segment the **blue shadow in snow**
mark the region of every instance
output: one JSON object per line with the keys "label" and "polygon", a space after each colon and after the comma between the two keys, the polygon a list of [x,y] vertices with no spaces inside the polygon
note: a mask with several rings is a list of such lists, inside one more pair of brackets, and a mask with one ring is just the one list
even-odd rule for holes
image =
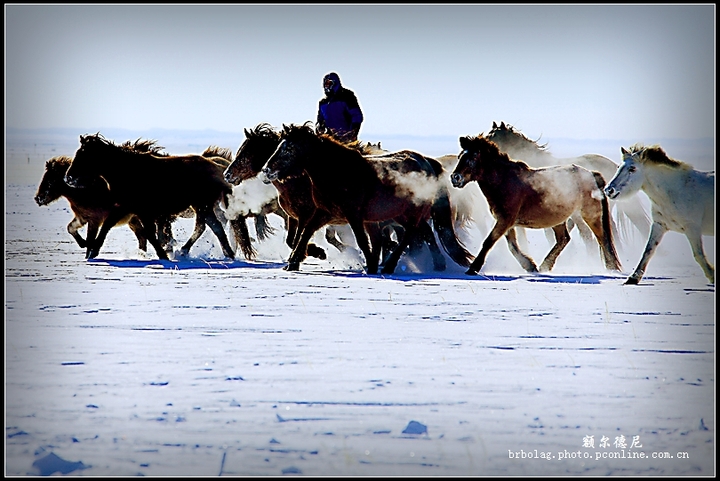
{"label": "blue shadow in snow", "polygon": [[231,261],[192,259],[166,260],[142,260],[124,259],[120,260],[104,259],[95,258],[87,261],[93,263],[121,268],[152,268],[160,270],[183,270],[196,269],[209,270],[213,269],[225,270],[243,268],[276,269],[280,269],[285,265],[281,263],[261,262],[248,262],[235,260]]}
{"label": "blue shadow in snow", "polygon": [[562,283],[569,284],[599,284],[604,280],[619,280],[624,279],[624,277],[592,275],[588,276],[566,276],[562,275],[556,276],[538,274],[532,277],[526,277],[525,279],[530,282]]}

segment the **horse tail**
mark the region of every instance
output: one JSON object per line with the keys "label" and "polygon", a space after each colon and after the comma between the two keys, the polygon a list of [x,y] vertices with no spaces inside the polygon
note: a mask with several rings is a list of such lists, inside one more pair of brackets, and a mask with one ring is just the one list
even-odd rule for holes
{"label": "horse tail", "polygon": [[262,241],[270,237],[275,231],[274,227],[269,223],[266,214],[259,214],[255,216],[255,227],[258,240]]}
{"label": "horse tail", "polygon": [[596,171],[592,171],[597,185],[600,191],[602,208],[602,221],[603,229],[607,235],[609,255],[616,261],[619,270],[620,263],[618,254],[615,247],[615,243],[613,237],[611,222],[611,216],[608,199],[604,192],[604,190],[606,183],[604,178],[600,172]]}
{"label": "horse tail", "polygon": [[433,226],[444,249],[454,262],[463,267],[469,267],[474,257],[466,248],[458,238],[454,228],[453,217],[448,191],[446,186],[442,186],[440,191],[438,197],[433,204],[431,212],[432,214]]}
{"label": "horse tail", "polygon": [[251,260],[255,259],[257,253],[252,244],[247,226],[247,217],[239,214],[236,219],[229,220],[238,246],[241,250],[246,259]]}

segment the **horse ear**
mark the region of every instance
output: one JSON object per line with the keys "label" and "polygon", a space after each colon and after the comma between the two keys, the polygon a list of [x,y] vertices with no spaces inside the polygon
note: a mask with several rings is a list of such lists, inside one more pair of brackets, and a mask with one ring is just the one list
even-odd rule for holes
{"label": "horse ear", "polygon": [[629,151],[623,147],[621,145],[621,153],[624,155],[630,155]]}
{"label": "horse ear", "polygon": [[495,121],[493,121],[493,125],[492,127],[493,129],[497,129],[498,127]]}
{"label": "horse ear", "polygon": [[244,130],[244,134],[247,139],[250,136],[249,133],[248,129],[246,127]]}
{"label": "horse ear", "polygon": [[465,136],[461,136],[459,139],[460,145],[463,150],[466,150],[470,140],[469,138]]}
{"label": "horse ear", "polygon": [[501,123],[500,129],[501,127],[501,129],[505,129],[507,128],[503,120]]}

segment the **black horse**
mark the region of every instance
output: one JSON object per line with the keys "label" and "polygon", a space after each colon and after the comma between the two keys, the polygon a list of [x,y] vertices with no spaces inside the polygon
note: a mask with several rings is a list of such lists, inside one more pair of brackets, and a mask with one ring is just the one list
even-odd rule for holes
{"label": "black horse", "polygon": [[[66,182],[73,187],[87,186],[96,176],[101,176],[106,180],[113,195],[114,204],[90,250],[89,259],[97,256],[110,229],[119,221],[129,214],[137,215],[143,226],[143,234],[154,247],[159,258],[167,260],[168,256],[157,236],[156,223],[181,213],[191,207],[195,212],[197,221],[209,226],[218,238],[226,257],[234,259],[234,252],[229,243],[222,225],[215,213],[214,208],[219,201],[227,205],[228,196],[232,195],[232,186],[223,180],[222,171],[212,159],[200,155],[166,156],[156,155],[151,152],[139,152],[110,142],[99,134],[80,136],[80,146],[65,176]],[[196,231],[182,249],[182,253],[188,253],[194,239]]]}

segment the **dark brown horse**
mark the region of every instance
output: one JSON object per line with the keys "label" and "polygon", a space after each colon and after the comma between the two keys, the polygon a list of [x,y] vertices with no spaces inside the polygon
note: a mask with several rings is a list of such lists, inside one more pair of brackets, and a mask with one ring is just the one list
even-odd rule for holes
{"label": "dark brown horse", "polygon": [[[46,161],[44,173],[37,190],[34,199],[38,206],[46,206],[63,197],[69,202],[74,217],[67,226],[67,230],[81,248],[86,249],[96,238],[98,231],[109,214],[113,203],[107,183],[99,177],[91,181],[86,188],[75,188],[68,185],[65,181],[64,177],[73,159],[66,156],[56,156]],[[142,224],[136,216],[129,215],[119,221],[117,225],[127,224],[135,234],[138,240],[138,246],[142,251],[147,251],[147,240],[142,234]],[[78,231],[87,224],[87,242]]]}
{"label": "dark brown horse", "polygon": [[[224,173],[227,181],[236,185],[245,180],[256,177],[281,141],[280,133],[267,123],[262,123],[251,130],[245,130],[246,139],[238,150],[234,161]],[[285,215],[287,234],[286,243],[292,250],[296,246],[301,230],[300,226],[305,226],[317,209],[312,197],[312,184],[306,173],[272,182],[279,194],[278,203]],[[433,231],[428,222],[422,222],[421,227],[421,235],[411,247],[411,255],[416,254],[422,247],[423,242],[427,245],[432,256],[434,270],[439,271],[446,269],[445,259],[437,245]],[[402,233],[402,227],[393,221],[379,223],[382,235],[381,250],[387,253],[397,246],[397,239]],[[333,226],[348,223],[343,217],[332,217],[329,213],[325,236],[327,241],[342,252],[346,247]],[[363,144],[346,144],[365,155],[389,153],[380,148],[380,144]],[[324,259],[326,256],[323,249],[313,244],[308,244],[308,255]],[[443,236],[448,231],[444,229]]]}
{"label": "dark brown horse", "polygon": [[[80,136],[80,146],[65,176],[66,182],[73,187],[80,188],[88,186],[95,177],[101,176],[106,180],[113,196],[113,205],[108,216],[92,246],[88,259],[97,256],[110,229],[128,214],[135,214],[143,225],[142,233],[154,247],[159,258],[167,260],[168,256],[158,239],[156,229],[157,222],[178,214],[191,207],[203,225],[209,225],[219,240],[226,258],[234,258],[234,254],[221,223],[214,212],[215,205],[219,202],[227,203],[228,196],[232,195],[232,188],[223,178],[221,169],[213,160],[199,155],[165,156],[156,155],[150,152],[139,152],[113,144],[99,134]],[[188,252],[196,233],[181,249],[182,254]]]}
{"label": "dark brown horse", "polygon": [[621,267],[612,238],[608,201],[603,192],[605,182],[601,174],[573,164],[534,169],[521,161],[511,160],[507,154],[501,152],[496,144],[481,134],[477,137],[460,137],[461,151],[458,164],[451,175],[452,184],[459,189],[475,180],[486,198],[496,223],[483,243],[481,250],[468,269],[467,274],[477,274],[483,265],[489,251],[501,236],[505,235],[511,252],[527,272],[537,272],[538,268],[530,257],[520,251],[515,232],[515,226],[538,229],[552,227],[557,241],[540,266],[540,271],[550,271],[559,255],[569,242],[570,236],[567,227],[567,219],[575,212],[579,212],[583,220],[590,228],[598,241],[606,269],[619,271]]}
{"label": "dark brown horse", "polygon": [[[317,209],[304,227],[288,262],[288,269],[296,270],[304,258],[307,244],[314,233],[328,222],[327,212],[333,217],[345,219],[353,231],[358,245],[365,256],[367,273],[378,273],[381,239],[379,222],[393,220],[404,228],[398,245],[388,258],[381,272],[392,273],[405,249],[419,232],[422,223],[428,221],[436,211],[435,206],[440,206],[448,218],[437,223],[452,226],[447,190],[442,181],[442,167],[437,161],[407,150],[371,160],[357,149],[344,145],[325,135],[316,135],[311,125],[307,123],[301,126],[293,125],[283,127],[280,143],[263,170],[268,181],[284,180],[306,174],[312,183],[311,195]],[[449,235],[440,235],[441,242],[453,259],[467,266],[471,257],[453,234],[452,247],[448,248]]]}
{"label": "dark brown horse", "polygon": [[[113,201],[106,181],[99,176],[89,181],[89,187],[82,189],[70,187],[65,181],[66,172],[72,162],[72,158],[65,156],[59,156],[49,159],[46,163],[46,169],[36,192],[35,201],[40,206],[48,205],[64,196],[69,203],[74,215],[72,220],[67,227],[68,232],[76,241],[80,247],[86,249],[86,257],[90,254],[89,245],[93,243],[99,230],[109,213]],[[122,144],[123,148],[130,149],[140,152],[151,152],[157,155],[165,155],[163,151],[164,147],[157,145],[156,141],[139,139],[133,142],[129,141]],[[171,223],[176,219],[172,217],[159,221],[157,227],[158,236],[166,251],[171,251],[174,240],[172,236]],[[138,248],[147,251],[147,240],[142,234],[142,224],[136,216],[130,215],[119,221],[117,225],[128,225],[135,234],[138,240]],[[87,240],[78,232],[84,225],[88,226],[86,235]],[[180,216],[190,216],[184,213]]]}

